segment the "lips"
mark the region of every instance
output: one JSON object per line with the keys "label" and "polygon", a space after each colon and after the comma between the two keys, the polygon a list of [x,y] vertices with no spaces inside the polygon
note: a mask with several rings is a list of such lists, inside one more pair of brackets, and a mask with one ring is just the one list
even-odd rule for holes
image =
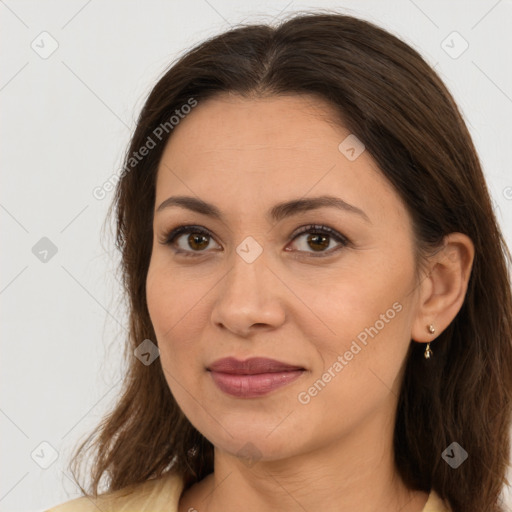
{"label": "lips", "polygon": [[220,390],[227,394],[241,398],[251,398],[260,397],[290,383],[300,377],[306,371],[303,367],[289,364],[272,359],[264,358],[251,358],[243,361],[230,357],[215,361],[207,368],[214,382]]}
{"label": "lips", "polygon": [[276,360],[265,358],[251,358],[244,361],[236,360],[238,359],[230,357],[215,361],[208,369],[212,371],[240,375],[252,375],[266,373],[273,373],[297,370],[303,370],[303,367],[291,365]]}

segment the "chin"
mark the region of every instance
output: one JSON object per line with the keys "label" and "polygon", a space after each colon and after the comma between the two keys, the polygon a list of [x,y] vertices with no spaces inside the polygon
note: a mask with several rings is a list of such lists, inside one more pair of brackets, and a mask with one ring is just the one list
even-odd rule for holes
{"label": "chin", "polygon": [[231,436],[225,432],[217,432],[212,436],[206,436],[212,443],[216,449],[230,454],[239,458],[243,461],[247,459],[247,465],[251,465],[259,461],[274,461],[284,459],[296,455],[300,452],[302,443],[298,438],[297,434],[288,430],[283,430],[279,433],[273,432],[269,435],[269,428],[256,429],[253,423],[250,429],[229,429]]}

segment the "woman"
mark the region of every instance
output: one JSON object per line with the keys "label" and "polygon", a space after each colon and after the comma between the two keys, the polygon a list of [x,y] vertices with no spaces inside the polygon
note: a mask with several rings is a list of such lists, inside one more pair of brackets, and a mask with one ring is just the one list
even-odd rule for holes
{"label": "woman", "polygon": [[[414,50],[389,33],[365,21],[338,14],[309,14],[294,17],[275,28],[261,25],[240,27],[208,40],[183,56],[156,84],[141,113],[116,192],[117,244],[123,255],[123,277],[130,304],[130,363],[124,393],[113,411],[78,450],[74,470],[89,447],[96,449],[89,494],[51,510],[216,511],[247,510],[454,512],[498,511],[508,462],[512,383],[512,304],[507,265],[511,258],[497,224],[477,154],[454,100],[437,75]],[[107,476],[106,490],[98,494],[100,479]]]}

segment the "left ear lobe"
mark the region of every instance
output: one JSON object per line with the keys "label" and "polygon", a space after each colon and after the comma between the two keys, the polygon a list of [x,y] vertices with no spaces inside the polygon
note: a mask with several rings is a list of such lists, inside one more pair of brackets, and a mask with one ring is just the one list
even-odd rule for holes
{"label": "left ear lobe", "polygon": [[[445,236],[443,248],[431,256],[429,264],[430,272],[421,283],[420,301],[411,334],[412,339],[419,342],[431,342],[451,323],[461,308],[465,298],[474,258],[474,244],[467,235],[460,233],[451,233]],[[435,337],[430,333],[428,327],[432,324],[435,329]]]}

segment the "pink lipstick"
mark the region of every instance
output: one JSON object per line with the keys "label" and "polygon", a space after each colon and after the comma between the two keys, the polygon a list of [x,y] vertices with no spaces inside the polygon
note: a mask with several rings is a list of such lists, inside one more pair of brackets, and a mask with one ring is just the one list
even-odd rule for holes
{"label": "pink lipstick", "polygon": [[255,357],[242,361],[232,357],[216,360],[207,369],[210,373],[215,384],[224,392],[230,395],[241,398],[253,398],[263,396],[294,381],[304,373],[305,369],[300,366],[292,365],[271,359]]}

